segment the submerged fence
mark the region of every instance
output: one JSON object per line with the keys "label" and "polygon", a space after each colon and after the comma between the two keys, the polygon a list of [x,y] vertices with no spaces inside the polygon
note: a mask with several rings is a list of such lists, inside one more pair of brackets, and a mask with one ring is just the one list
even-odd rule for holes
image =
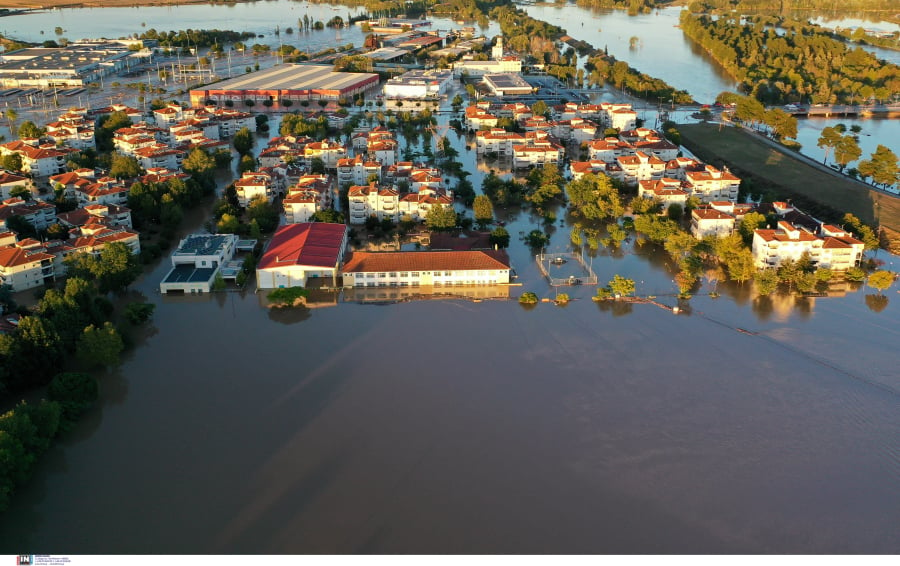
{"label": "submerged fence", "polygon": [[586,285],[598,285],[598,278],[592,268],[585,260],[582,254],[573,252],[558,252],[554,253],[542,253],[535,256],[536,261],[541,272],[548,280],[552,286]]}

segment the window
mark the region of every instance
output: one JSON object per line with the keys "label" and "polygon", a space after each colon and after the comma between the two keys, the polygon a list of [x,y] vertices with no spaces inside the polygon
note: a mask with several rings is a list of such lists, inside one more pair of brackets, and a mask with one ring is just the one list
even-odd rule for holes
{"label": "window", "polygon": [[375,276],[375,274],[373,273],[367,273],[366,276],[366,278],[373,279]]}
{"label": "window", "polygon": [[390,278],[395,278],[397,277],[397,273],[396,272],[393,272],[389,273],[389,275]]}
{"label": "window", "polygon": [[419,277],[419,272],[412,272],[412,277]]}
{"label": "window", "polygon": [[378,277],[380,278],[384,278],[386,277],[386,273],[382,272],[383,273],[378,273]]}
{"label": "window", "polygon": [[407,272],[400,272],[400,277],[403,278],[407,278],[409,275],[409,273]]}
{"label": "window", "polygon": [[445,271],[444,274],[445,277],[447,277],[451,276],[451,272],[449,271]]}

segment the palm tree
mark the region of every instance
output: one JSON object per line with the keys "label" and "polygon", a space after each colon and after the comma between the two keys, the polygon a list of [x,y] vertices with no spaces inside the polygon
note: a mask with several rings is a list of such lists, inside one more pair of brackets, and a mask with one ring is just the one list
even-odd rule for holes
{"label": "palm tree", "polygon": [[12,107],[8,107],[5,111],[5,115],[7,119],[9,124],[9,128],[11,135],[15,135],[15,122],[18,116],[18,112]]}

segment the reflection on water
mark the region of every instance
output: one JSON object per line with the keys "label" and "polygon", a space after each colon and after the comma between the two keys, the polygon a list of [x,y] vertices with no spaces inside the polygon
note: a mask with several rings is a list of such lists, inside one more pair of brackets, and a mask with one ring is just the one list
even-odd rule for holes
{"label": "reflection on water", "polygon": [[865,294],[865,305],[872,311],[878,313],[882,312],[888,306],[889,302],[888,296],[880,294]]}
{"label": "reflection on water", "polygon": [[510,295],[510,285],[485,285],[483,286],[436,286],[351,288],[343,290],[343,301],[348,302],[371,303],[389,303],[416,300],[449,299],[485,300],[494,299],[508,299]]}

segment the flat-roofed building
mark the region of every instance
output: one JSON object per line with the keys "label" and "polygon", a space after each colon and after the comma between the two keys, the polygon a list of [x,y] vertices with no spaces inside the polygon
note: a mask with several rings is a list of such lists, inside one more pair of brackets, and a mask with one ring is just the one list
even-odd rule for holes
{"label": "flat-roofed building", "polygon": [[[335,72],[331,65],[281,64],[267,69],[243,75],[189,91],[192,106],[203,106],[209,104],[224,105],[228,101],[246,108],[247,101],[252,101],[252,108],[258,110],[263,109],[284,110],[303,101],[332,100],[348,99],[358,94],[362,94],[379,84],[378,74],[363,73]],[[265,106],[268,101],[272,106]]]}
{"label": "flat-roofed building", "polygon": [[[7,87],[33,87],[44,88],[60,86],[81,86],[98,80],[102,77],[121,72],[150,59],[152,54],[149,50],[132,51],[129,45],[116,41],[90,41],[71,44],[65,47],[49,48],[27,48],[17,50],[0,55],[0,85]],[[134,44],[142,45],[142,40],[133,40]]]}
{"label": "flat-roofed building", "polygon": [[178,248],[171,257],[173,267],[160,284],[161,293],[179,292],[186,293],[200,293],[209,292],[221,267],[233,258],[238,240],[235,234],[195,234],[187,237],[181,241]]}
{"label": "flat-roofed building", "polygon": [[393,47],[383,47],[378,49],[361,54],[361,56],[368,58],[374,61],[393,61],[398,60],[411,53],[411,50]]}
{"label": "flat-roofed building", "polygon": [[516,57],[509,56],[498,60],[483,61],[467,60],[459,61],[453,64],[454,75],[459,76],[465,74],[469,76],[483,76],[487,74],[512,73],[520,73],[522,69],[522,65],[521,60]]}
{"label": "flat-roofed building", "polygon": [[428,70],[413,70],[388,80],[384,86],[384,97],[389,98],[407,98],[416,99],[438,97],[446,92],[453,78],[452,71],[430,69]]}
{"label": "flat-roofed building", "polygon": [[344,287],[398,287],[421,286],[488,285],[509,283],[510,263],[506,252],[502,250],[483,250],[479,251],[375,252],[351,252],[342,270]]}
{"label": "flat-roofed building", "polygon": [[524,79],[520,75],[512,73],[502,73],[498,74],[484,74],[483,81],[491,91],[494,94],[498,96],[514,96],[531,94],[533,90],[532,86]]}

